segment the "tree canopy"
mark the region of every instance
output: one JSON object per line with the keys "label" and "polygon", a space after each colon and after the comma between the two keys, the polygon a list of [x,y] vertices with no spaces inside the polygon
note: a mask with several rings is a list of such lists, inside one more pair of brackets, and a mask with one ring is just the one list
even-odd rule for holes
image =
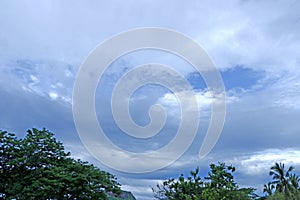
{"label": "tree canopy", "polygon": [[17,138],[14,134],[4,131],[0,131],[0,199],[18,199],[16,200],[40,199],[107,199],[107,193],[113,194],[117,196],[121,193],[120,186],[116,181],[116,177],[109,173],[102,171],[95,166],[86,162],[80,160],[76,160],[70,157],[70,153],[66,152],[62,143],[56,140],[53,133],[45,129],[41,130],[35,129],[27,130],[27,135],[22,139]]}
{"label": "tree canopy", "polygon": [[162,185],[157,184],[157,188],[153,189],[154,197],[159,200],[167,199],[174,200],[180,199],[181,200],[222,200],[231,199],[240,200],[254,199],[255,196],[253,192],[255,190],[252,188],[239,188],[237,184],[234,180],[233,173],[236,169],[232,166],[226,166],[225,163],[219,163],[218,165],[212,164],[210,166],[210,170],[207,177],[201,178],[199,175],[199,167],[195,171],[191,171],[189,176],[185,179],[183,174],[177,179],[172,178],[164,181]]}
{"label": "tree canopy", "polygon": [[272,178],[272,181],[271,181],[264,185],[264,192],[268,194],[267,195],[264,199],[271,200],[283,199],[290,200],[299,200],[300,198],[300,190],[299,185],[300,177],[294,173],[293,174],[294,167],[290,166],[286,171],[285,164],[281,163],[275,163],[275,165],[270,168],[270,170],[269,174]]}
{"label": "tree canopy", "polygon": [[[63,144],[56,140],[53,133],[45,129],[39,130],[35,128],[27,131],[25,138],[18,138],[15,134],[4,131],[0,131],[0,200],[33,200],[37,199],[58,200],[62,200],[66,199],[71,200],[87,200],[98,199],[102,200],[111,199],[135,199],[131,194],[120,190],[120,186],[115,176],[107,172],[101,170],[97,167],[82,160],[76,160],[70,157],[70,153],[65,151]],[[172,178],[166,180],[153,189],[154,197],[159,200],[250,200],[254,199],[265,200],[300,200],[300,177],[292,171],[295,169],[292,166],[287,168],[284,163],[276,163],[270,169],[269,175],[273,178],[269,183],[265,184],[263,191],[266,196],[260,197],[254,193],[255,189],[251,188],[240,188],[234,178],[235,167],[224,163],[210,164],[210,169],[206,177],[199,176],[199,168],[197,168],[186,177],[182,174],[176,179]]]}
{"label": "tree canopy", "polygon": [[272,181],[264,185],[263,192],[267,195],[260,197],[254,193],[255,189],[250,187],[248,188],[240,188],[236,182],[235,182],[233,174],[235,170],[235,167],[226,165],[225,163],[219,163],[217,164],[210,164],[210,170],[207,177],[201,178],[199,175],[199,168],[197,168],[193,171],[191,171],[189,176],[186,179],[183,174],[176,179],[172,178],[164,181],[162,184],[158,184],[156,188],[153,187],[154,197],[159,200],[200,200],[250,200],[254,199],[261,200],[300,200],[300,189],[299,187],[300,177],[293,172],[294,167],[290,167],[286,170],[284,163],[275,163],[275,165],[271,167],[269,173],[272,178]]}

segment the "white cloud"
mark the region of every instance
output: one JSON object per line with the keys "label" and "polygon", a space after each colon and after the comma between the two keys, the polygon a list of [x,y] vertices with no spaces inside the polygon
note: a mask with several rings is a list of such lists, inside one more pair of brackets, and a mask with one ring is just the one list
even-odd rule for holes
{"label": "white cloud", "polygon": [[[167,108],[168,111],[172,113],[170,114],[175,117],[180,117],[180,110],[178,109],[179,103],[177,100],[176,95],[178,95],[182,97],[183,97],[183,101],[188,102],[187,104],[191,107],[187,108],[190,112],[194,112],[198,109],[194,107],[192,102],[193,102],[192,98],[196,97],[197,102],[198,104],[198,108],[201,114],[202,114],[206,113],[210,111],[212,102],[219,104],[222,99],[222,95],[220,94],[213,93],[212,91],[206,90],[196,90],[195,93],[194,97],[190,96],[184,92],[184,91],[178,94],[168,93],[167,93],[162,97],[158,99],[157,103],[162,105]],[[240,98],[231,93],[227,93],[229,94],[226,98],[226,103],[229,104],[236,102]]]}
{"label": "white cloud", "polygon": [[286,149],[267,149],[262,151],[256,152],[254,152],[246,156],[239,157],[234,159],[233,162],[239,171],[244,173],[245,174],[254,176],[257,175],[262,176],[263,174],[267,174],[270,169],[270,167],[274,165],[276,161],[277,163],[281,162],[283,163],[287,166],[294,166],[300,167],[300,149],[296,149],[288,148]]}
{"label": "white cloud", "polygon": [[274,105],[286,108],[293,109],[300,109],[300,89],[299,91],[300,85],[300,75],[298,71],[299,70],[288,73],[287,73],[282,77],[274,84],[269,88],[268,93],[273,93],[274,95]]}
{"label": "white cloud", "polygon": [[162,182],[162,180],[156,179],[148,179],[130,178],[122,178],[118,180],[122,183],[122,187],[120,187],[124,190],[131,191],[135,197],[139,200],[153,200],[154,194],[153,196],[152,188],[155,188],[157,184],[161,184]]}
{"label": "white cloud", "polygon": [[[37,2],[29,1],[20,3],[10,2],[2,2],[1,11],[1,26],[4,31],[0,40],[4,57],[14,57],[18,55],[25,58],[34,59],[40,59],[44,58],[63,61],[67,60],[68,63],[80,63],[96,45],[111,35],[131,28],[145,26],[158,26],[170,28],[180,31],[197,39],[208,51],[210,55],[220,68],[233,66],[238,64],[253,68],[274,71],[288,68],[293,69],[298,65],[299,29],[298,16],[299,2],[291,0],[287,2],[257,1],[247,1],[231,0],[226,2],[208,1],[176,3],[172,1],[166,1],[153,3],[148,1],[138,2],[131,2],[115,1],[110,4],[106,4],[99,2],[94,2],[90,4],[70,4],[66,2],[57,2],[49,1]],[[165,7],[170,7],[169,12],[165,12]],[[140,8],[147,7],[147,11]],[[16,12],[21,14],[15,16]]]}
{"label": "white cloud", "polygon": [[214,9],[219,10],[218,17],[211,21],[212,25],[206,31],[199,33],[197,40],[204,45],[219,68],[229,68],[238,65],[242,65],[257,70],[262,70],[274,73],[281,73],[284,71],[289,71],[296,70],[299,65],[298,50],[300,41],[299,34],[300,28],[298,18],[299,2],[295,1],[282,2],[280,1],[275,2],[265,1],[231,1],[223,5],[222,10]]}
{"label": "white cloud", "polygon": [[30,75],[30,77],[34,84],[38,83],[39,81],[37,77],[33,75]]}
{"label": "white cloud", "polygon": [[50,98],[54,100],[57,99],[58,95],[58,94],[54,92],[50,92],[49,94]]}
{"label": "white cloud", "polygon": [[[6,86],[4,88],[9,91],[17,91],[21,89],[24,91],[37,94],[44,97],[63,102],[64,103],[71,104],[72,85],[75,78],[73,71],[77,67],[72,67],[65,63],[47,60],[41,61],[19,60],[8,61],[4,59],[0,63],[0,82],[2,86]],[[66,69],[69,73],[67,74],[63,73]]]}

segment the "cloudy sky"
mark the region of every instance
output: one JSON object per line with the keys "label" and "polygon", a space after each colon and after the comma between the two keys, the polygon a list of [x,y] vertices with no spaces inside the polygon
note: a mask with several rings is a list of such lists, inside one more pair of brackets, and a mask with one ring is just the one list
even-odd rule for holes
{"label": "cloudy sky", "polygon": [[[221,161],[237,166],[236,178],[240,186],[256,186],[258,194],[262,192],[263,184],[269,180],[268,171],[273,162],[282,162],[295,167],[300,174],[300,69],[300,1],[279,1],[234,0],[224,1],[153,1],[147,0],[141,1],[125,0],[104,2],[99,1],[0,1],[0,129],[16,133],[20,136],[24,135],[26,130],[33,127],[45,127],[54,132],[56,136],[74,156],[94,163],[103,169],[117,175],[124,189],[132,191],[137,198],[143,200],[152,199],[151,187],[155,186],[160,180],[185,174],[199,165],[202,175],[206,174],[209,163]],[[192,144],[182,157],[170,166],[155,172],[139,174],[125,173],[109,168],[89,154],[79,139],[72,114],[72,93],[77,74],[81,65],[95,47],[108,38],[121,32],[142,27],[158,27],[171,29],[182,33],[191,38],[204,48],[217,67],[223,79],[227,97],[227,112],[223,131],[213,150],[204,159],[199,159],[198,153],[209,123],[212,98],[200,74],[188,63],[175,55],[156,50],[142,50],[125,55],[115,60],[105,72],[98,86],[95,98],[95,106],[99,123],[111,141],[122,149],[134,152],[146,152],[159,149],[175,136],[181,119],[178,102],[172,93],[163,87],[151,84],[135,91],[131,97],[129,107],[132,120],[140,126],[146,126],[149,122],[148,110],[154,104],[162,104],[167,112],[166,124],[157,136],[145,139],[135,138],[124,134],[115,124],[110,106],[112,90],[121,77],[136,66],[153,62],[173,66],[190,84],[194,91],[199,104],[200,112],[199,130]],[[163,161],[158,158],[154,162]],[[120,166],[127,164],[119,162]]]}

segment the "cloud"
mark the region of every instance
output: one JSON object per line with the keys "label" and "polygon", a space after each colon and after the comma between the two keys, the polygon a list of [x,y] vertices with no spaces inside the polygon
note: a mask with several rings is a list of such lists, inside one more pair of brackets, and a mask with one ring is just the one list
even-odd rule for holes
{"label": "cloud", "polygon": [[[242,65],[257,70],[264,70],[270,73],[280,73],[283,71],[295,71],[299,61],[297,54],[299,43],[299,37],[300,25],[298,17],[299,2],[295,1],[283,2],[274,2],[266,1],[262,2],[256,1],[231,1],[223,5],[222,9],[215,19],[210,21],[213,25],[206,31],[199,34],[198,41],[204,45],[211,56],[219,68],[230,68],[236,65]],[[217,7],[214,11],[218,11]]]}
{"label": "cloud", "polygon": [[[251,68],[272,71],[276,71],[289,68],[295,70],[299,62],[297,50],[299,45],[299,26],[298,15],[299,1],[284,2],[258,1],[244,1],[232,0],[222,3],[215,1],[210,2],[176,3],[169,1],[157,2],[153,4],[148,1],[138,2],[131,1],[127,2],[119,1],[109,4],[94,1],[90,4],[85,4],[51,1],[35,2],[31,1],[19,2],[2,2],[1,19],[1,26],[4,31],[0,38],[2,48],[1,52],[4,57],[13,58],[17,56],[22,58],[33,59],[49,59],[62,61],[66,60],[70,63],[80,63],[97,44],[113,34],[132,28],[143,26],[160,26],[175,29],[195,38],[208,50],[209,54],[220,68],[230,68],[236,65],[243,65]],[[169,12],[165,12],[165,7],[169,7]],[[147,10],[140,9],[147,6]]]}
{"label": "cloud", "polygon": [[[46,128],[55,133],[56,133],[56,137],[63,141],[71,141],[78,140],[73,121],[72,116],[71,110],[69,105],[59,101],[54,101],[49,98],[45,96],[41,96],[35,92],[24,90],[21,88],[15,88],[11,87],[7,88],[0,86],[1,103],[0,104],[1,113],[0,118],[0,127],[2,130],[6,130],[10,132],[14,132],[20,137],[22,137],[28,129],[35,127],[36,128]],[[5,84],[8,86],[10,84]]]}
{"label": "cloud", "polygon": [[290,109],[295,109],[299,110],[300,108],[300,93],[299,89],[300,85],[300,73],[297,71],[286,74],[278,79],[277,82],[272,85],[267,92],[270,93],[274,94],[273,99],[274,97],[274,105],[285,108]]}
{"label": "cloud", "polygon": [[161,184],[162,182],[162,180],[158,179],[140,179],[126,178],[122,178],[118,180],[123,183],[121,188],[128,191],[131,191],[137,199],[139,199],[152,200],[154,195],[153,196],[152,188],[155,188],[157,184]]}
{"label": "cloud", "polygon": [[[125,1],[117,0],[110,3],[99,1],[92,1],[88,4],[77,3],[65,1],[27,1],[19,2],[13,1],[1,2],[0,11],[0,24],[1,28],[0,39],[0,85],[1,103],[0,128],[20,133],[31,127],[46,127],[55,132],[76,157],[89,160],[106,169],[111,170],[95,160],[83,148],[76,133],[72,117],[71,102],[73,84],[80,65],[94,47],[112,35],[133,28],[148,26],[165,27],[179,31],[193,38],[203,46],[221,71],[227,91],[227,116],[224,130],[219,141],[209,156],[203,161],[198,160],[197,154],[205,133],[211,101],[216,100],[210,92],[205,89],[205,84],[198,78],[192,79],[193,68],[181,58],[160,52],[146,51],[125,56],[111,65],[98,89],[97,104],[105,108],[98,113],[98,118],[108,132],[112,142],[126,149],[141,152],[160,148],[173,137],[176,121],[169,120],[162,134],[152,140],[139,141],[119,134],[111,117],[109,94],[115,83],[124,73],[137,65],[156,62],[172,66],[191,82],[199,102],[202,119],[200,130],[194,142],[185,155],[171,166],[156,173],[123,179],[124,174],[118,172],[126,189],[134,191],[139,199],[151,198],[149,186],[157,180],[178,175],[189,171],[199,164],[204,168],[207,163],[219,160],[236,163],[238,170],[238,178],[244,184],[250,183],[260,188],[267,179],[263,173],[275,161],[281,161],[299,166],[297,157],[299,153],[298,146],[299,137],[300,95],[299,48],[300,44],[299,1],[246,1],[232,0],[224,2],[214,1],[184,2],[180,3],[169,0],[153,3],[153,1]],[[156,102],[164,105],[172,119],[178,118],[178,103],[172,94],[166,91],[154,87],[137,91],[132,100],[132,116],[135,121],[143,125],[148,123],[148,107]],[[185,99],[189,101],[190,95]]]}
{"label": "cloud", "polygon": [[286,170],[289,166],[293,166],[295,168],[294,173],[299,174],[300,170],[300,162],[299,158],[300,152],[299,148],[270,148],[268,149],[264,149],[260,151],[249,152],[242,155],[238,155],[234,156],[230,159],[224,161],[227,163],[233,164],[236,168],[235,176],[237,181],[241,187],[254,187],[257,189],[256,193],[262,195],[263,193],[263,185],[271,181],[273,179],[269,175],[270,168],[277,162],[277,163],[281,162],[285,164]]}
{"label": "cloud", "polygon": [[[16,91],[21,90],[41,96],[54,100],[58,100],[67,104],[71,105],[71,100],[72,88],[73,82],[75,78],[75,67],[63,62],[52,61],[48,61],[22,60],[13,60],[11,61],[1,60],[0,65],[0,82],[4,89],[8,91]],[[9,84],[13,82],[15,84]]]}
{"label": "cloud", "polygon": [[259,175],[266,174],[270,168],[272,166],[277,162],[281,162],[288,166],[300,167],[300,150],[298,149],[289,148],[285,149],[267,149],[262,151],[256,152],[255,152],[251,155],[240,157],[234,160],[234,162],[239,169],[239,170],[244,172],[244,174],[251,175],[256,176],[254,175]]}

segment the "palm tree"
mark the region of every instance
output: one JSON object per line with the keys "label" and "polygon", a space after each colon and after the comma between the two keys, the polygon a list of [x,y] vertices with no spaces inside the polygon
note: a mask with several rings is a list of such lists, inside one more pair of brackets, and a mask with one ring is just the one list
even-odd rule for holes
{"label": "palm tree", "polygon": [[296,189],[300,188],[299,187],[300,177],[299,176],[295,174],[291,174],[289,177],[289,179],[291,183],[292,186]]}
{"label": "palm tree", "polygon": [[287,171],[285,171],[285,165],[282,163],[275,163],[275,165],[271,167],[270,176],[272,176],[273,180],[275,181],[271,182],[276,185],[276,191],[281,192],[288,193],[289,191],[289,187],[290,182],[289,178],[291,173],[294,168],[291,166],[289,167]]}
{"label": "palm tree", "polygon": [[270,182],[267,183],[269,184],[265,184],[264,187],[263,191],[265,194],[265,191],[268,195],[272,195],[273,191],[273,189],[276,187]]}

